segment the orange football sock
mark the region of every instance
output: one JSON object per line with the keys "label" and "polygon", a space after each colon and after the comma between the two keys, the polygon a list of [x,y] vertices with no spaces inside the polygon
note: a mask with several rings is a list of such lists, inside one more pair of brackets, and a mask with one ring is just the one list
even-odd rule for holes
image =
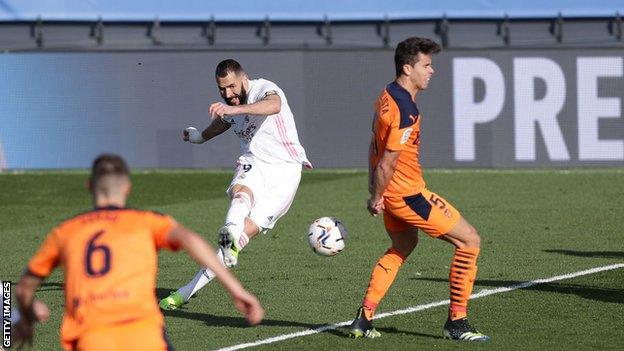
{"label": "orange football sock", "polygon": [[405,259],[398,251],[391,247],[377,262],[372,272],[367,291],[366,292],[362,306],[364,307],[364,312],[367,319],[372,319],[376,308],[378,304],[382,299],[392,284],[399,270]]}
{"label": "orange football sock", "polygon": [[451,265],[449,278],[450,284],[450,301],[449,316],[451,320],[455,320],[467,317],[467,310],[468,300],[472,292],[475,278],[477,273],[477,267],[476,263],[480,250],[479,248],[456,248]]}

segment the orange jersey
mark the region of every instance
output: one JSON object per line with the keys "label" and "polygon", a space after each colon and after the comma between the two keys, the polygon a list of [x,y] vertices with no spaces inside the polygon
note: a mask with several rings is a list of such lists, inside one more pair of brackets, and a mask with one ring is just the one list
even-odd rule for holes
{"label": "orange jersey", "polygon": [[95,328],[138,320],[150,320],[160,325],[164,325],[163,318],[156,301],[155,290],[157,267],[157,250],[163,248],[178,250],[168,242],[168,234],[175,225],[175,221],[169,216],[147,211],[111,207],[96,210],[83,214],[66,221],[51,231],[38,251],[31,259],[28,265],[29,273],[39,277],[47,277],[56,266],[63,265],[65,275],[65,311],[61,332],[61,338],[63,342],[79,339],[82,334]]}
{"label": "orange jersey", "polygon": [[397,83],[389,83],[380,95],[375,105],[375,115],[373,123],[373,138],[370,153],[370,160],[372,167],[376,168],[383,155],[385,150],[401,152],[398,158],[395,171],[384,193],[386,197],[411,195],[421,192],[425,185],[419,160],[420,130],[420,123],[421,117],[415,103],[408,92]]}

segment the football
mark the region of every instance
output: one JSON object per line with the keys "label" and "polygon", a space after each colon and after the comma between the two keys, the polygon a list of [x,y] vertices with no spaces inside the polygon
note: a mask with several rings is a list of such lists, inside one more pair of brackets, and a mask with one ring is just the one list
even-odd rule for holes
{"label": "football", "polygon": [[308,239],[311,249],[317,254],[323,256],[333,256],[339,253],[344,249],[347,236],[347,232],[341,221],[336,218],[328,217],[322,217],[315,220],[310,226],[308,232]]}

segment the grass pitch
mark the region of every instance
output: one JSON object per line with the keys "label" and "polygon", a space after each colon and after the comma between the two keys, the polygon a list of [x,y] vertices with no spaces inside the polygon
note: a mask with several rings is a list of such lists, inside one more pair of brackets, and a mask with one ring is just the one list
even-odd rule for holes
{"label": "grass pitch", "polygon": [[[165,313],[170,340],[178,350],[203,350],[223,348],[305,330],[352,319],[364,293],[373,264],[389,245],[381,219],[368,216],[365,208],[367,175],[362,171],[306,171],[293,206],[272,232],[253,240],[239,257],[239,265],[234,271],[247,288],[259,297],[267,312],[265,321],[259,327],[248,327],[218,283],[211,283],[182,309]],[[448,199],[478,229],[483,241],[475,292],[624,262],[624,170],[613,169],[568,171],[430,171],[425,174],[429,188]],[[471,302],[470,317],[473,324],[493,339],[487,344],[461,344],[440,338],[446,315],[446,306],[380,319],[374,323],[383,337],[370,340],[352,340],[340,329],[253,347],[257,350],[351,350],[355,349],[386,350],[419,349],[434,350],[475,349],[501,350],[522,349],[575,350],[582,349],[623,350],[624,342],[624,268],[607,271],[480,298]],[[0,175],[0,278],[15,282],[47,232],[57,223],[91,207],[84,185],[87,174],[83,172],[47,172]],[[160,171],[133,174],[134,190],[128,206],[167,212],[214,243],[228,205],[224,191],[232,174],[228,172]],[[453,251],[451,245],[421,233],[419,246],[404,265],[389,293],[377,309],[381,313],[448,299],[448,268]],[[334,258],[315,256],[306,244],[306,228],[314,218],[326,215],[342,218],[350,234],[345,251]],[[34,350],[57,349],[63,301],[61,277],[59,270],[46,281],[38,295],[51,306],[51,321],[37,327]],[[185,254],[160,253],[157,295],[161,297],[190,280],[199,268]]]}

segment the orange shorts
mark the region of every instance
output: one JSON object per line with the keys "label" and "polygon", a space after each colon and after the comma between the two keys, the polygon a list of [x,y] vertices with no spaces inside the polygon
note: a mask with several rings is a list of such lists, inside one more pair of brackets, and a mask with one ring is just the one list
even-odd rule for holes
{"label": "orange shorts", "polygon": [[452,206],[447,200],[427,189],[423,189],[421,193],[403,197],[384,197],[384,222],[386,229],[392,232],[401,232],[413,227],[417,227],[433,237],[437,237],[447,233],[455,227],[461,217],[459,211]]}
{"label": "orange shorts", "polygon": [[164,328],[162,324],[157,324],[152,321],[144,320],[141,320],[132,322],[99,327],[88,331],[82,334],[79,339],[72,342],[63,342],[64,350],[95,351],[128,350],[142,350],[149,351],[156,350],[160,351],[173,350],[166,337]]}

